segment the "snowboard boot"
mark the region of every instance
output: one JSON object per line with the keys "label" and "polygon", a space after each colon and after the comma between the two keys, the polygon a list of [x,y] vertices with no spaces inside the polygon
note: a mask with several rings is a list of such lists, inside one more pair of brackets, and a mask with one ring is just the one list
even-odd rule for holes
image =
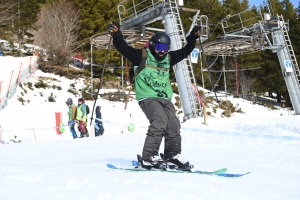
{"label": "snowboard boot", "polygon": [[165,169],[166,167],[164,160],[157,155],[153,156],[146,160],[142,159],[140,155],[138,155],[138,158],[140,167],[144,168],[148,170],[153,169]]}
{"label": "snowboard boot", "polygon": [[193,165],[189,165],[191,164],[185,159],[181,157],[181,154],[177,154],[176,156],[166,159],[165,160],[165,161],[167,165],[170,169],[177,169],[185,171],[191,171],[191,170],[193,167]]}
{"label": "snowboard boot", "polygon": [[87,127],[85,125],[85,131],[86,129],[85,136],[85,137],[89,137],[89,135]]}
{"label": "snowboard boot", "polygon": [[85,133],[81,132],[80,135],[79,139],[80,138],[88,137],[87,136]]}

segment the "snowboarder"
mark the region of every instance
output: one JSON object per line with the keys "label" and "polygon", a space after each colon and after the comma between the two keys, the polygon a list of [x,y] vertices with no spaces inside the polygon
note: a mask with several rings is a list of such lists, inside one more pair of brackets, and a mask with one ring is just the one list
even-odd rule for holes
{"label": "snowboarder", "polygon": [[72,134],[73,139],[76,139],[77,138],[77,134],[74,127],[75,127],[75,123],[76,123],[75,119],[76,115],[75,116],[76,111],[76,107],[74,103],[73,102],[72,98],[68,98],[66,103],[69,109],[68,116],[69,116],[68,121],[68,126],[70,127],[70,131]]}
{"label": "snowboarder", "polygon": [[[181,145],[180,122],[176,115],[174,106],[171,101],[173,93],[169,79],[170,71],[174,65],[186,58],[193,50],[197,40],[200,36],[200,31],[201,27],[196,25],[186,39],[188,43],[181,49],[173,51],[169,51],[171,42],[170,38],[166,33],[160,32],[155,33],[148,42],[144,50],[131,47],[124,40],[119,24],[111,21],[108,27],[108,33],[112,36],[114,47],[135,66],[140,66],[135,70],[134,83],[136,98],[142,110],[145,114],[150,124],[147,132],[142,154],[142,167],[147,168],[162,168],[165,162],[170,165],[183,169],[188,169],[190,166],[189,162],[181,157]],[[165,138],[164,159],[158,155],[161,142],[163,137]]]}

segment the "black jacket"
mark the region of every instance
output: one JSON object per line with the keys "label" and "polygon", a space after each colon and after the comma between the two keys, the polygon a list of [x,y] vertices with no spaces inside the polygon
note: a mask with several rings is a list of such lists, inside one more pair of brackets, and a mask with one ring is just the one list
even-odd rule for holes
{"label": "black jacket", "polygon": [[[123,36],[120,30],[117,31],[117,32],[113,34],[113,44],[118,51],[125,57],[135,66],[139,66],[140,63],[142,58],[142,50],[140,49],[136,49],[128,45],[123,38]],[[174,51],[169,51],[170,59],[170,68],[176,64],[181,61],[185,58],[192,52],[195,47],[197,37],[195,36],[192,31],[191,34],[186,37],[188,43],[182,48]]]}

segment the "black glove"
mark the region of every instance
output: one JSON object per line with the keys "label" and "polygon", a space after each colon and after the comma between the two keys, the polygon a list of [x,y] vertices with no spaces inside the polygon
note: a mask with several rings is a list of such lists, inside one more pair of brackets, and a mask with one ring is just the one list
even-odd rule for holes
{"label": "black glove", "polygon": [[108,27],[108,30],[107,30],[110,35],[113,36],[113,34],[119,30],[120,29],[120,25],[116,22],[115,21],[111,21]]}
{"label": "black glove", "polygon": [[199,38],[201,36],[202,32],[202,27],[199,25],[195,25],[192,31],[192,32],[196,38]]}

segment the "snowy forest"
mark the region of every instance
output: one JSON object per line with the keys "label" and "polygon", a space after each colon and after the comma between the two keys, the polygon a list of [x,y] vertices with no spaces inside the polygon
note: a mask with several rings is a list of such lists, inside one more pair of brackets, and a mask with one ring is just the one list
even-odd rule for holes
{"label": "snowy forest", "polygon": [[[41,62],[40,66],[60,66],[63,68],[67,66],[70,57],[75,54],[79,54],[84,58],[90,58],[91,54],[90,45],[90,38],[96,34],[106,32],[109,21],[119,21],[117,6],[120,2],[119,0],[113,0],[109,1],[103,0],[98,1],[94,0],[2,0],[0,4],[0,39],[4,39],[8,41],[12,44],[17,43],[21,45],[25,43],[33,44],[47,50],[48,54],[47,58],[47,62]],[[289,105],[290,101],[287,89],[282,74],[278,60],[277,55],[270,50],[266,50],[247,55],[239,56],[234,61],[234,57],[228,57],[226,61],[227,69],[234,69],[236,60],[241,69],[259,68],[259,70],[251,70],[239,72],[239,77],[247,80],[249,84],[247,91],[250,93],[261,94],[267,92],[271,98],[274,93],[278,102],[284,101]],[[249,9],[256,13],[258,8],[250,5],[249,0],[226,0],[222,1],[214,0],[204,0],[194,1],[186,0],[183,7],[200,9],[202,15],[207,15],[211,32],[209,38],[206,42],[212,41],[222,34],[222,28],[220,24],[221,19],[227,16]],[[294,5],[288,0],[270,0],[273,12],[277,14],[282,14],[284,18],[289,24],[289,34],[297,60],[300,60],[300,22],[299,18],[300,14],[300,4]],[[109,53],[107,66],[121,66],[120,54],[116,51],[112,49]],[[180,14],[186,33],[188,30],[194,13],[182,10]],[[227,92],[234,93],[236,89],[236,77],[234,73],[228,73],[226,78],[227,80]],[[95,49],[93,52],[93,62],[100,65],[104,63],[105,59],[105,50],[99,50]],[[213,83],[210,82],[208,74],[204,73],[205,88],[210,89],[214,83],[217,90],[224,91],[224,82],[220,81]],[[110,72],[105,73],[105,79],[119,81],[113,77],[120,77],[121,69],[117,69]],[[194,65],[194,71],[198,83],[201,84],[201,70],[198,63]],[[95,77],[99,77],[102,70],[101,66],[93,67]],[[15,50],[5,53],[5,55],[21,56],[22,52]],[[222,68],[222,62],[218,60],[213,68],[217,70]],[[158,28],[164,28],[160,22],[154,22],[152,26]],[[90,76],[90,67],[85,67],[84,72],[85,76]],[[219,73],[212,73],[212,77],[215,81],[219,79]],[[207,56],[208,65],[213,62],[214,57]],[[175,81],[174,74],[171,79]],[[132,64],[126,63],[129,67]],[[240,84],[244,81],[240,79]]]}

